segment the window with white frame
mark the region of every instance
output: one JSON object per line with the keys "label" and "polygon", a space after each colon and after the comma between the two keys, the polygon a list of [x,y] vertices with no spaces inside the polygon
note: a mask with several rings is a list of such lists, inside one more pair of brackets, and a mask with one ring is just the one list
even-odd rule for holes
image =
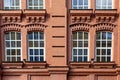
{"label": "window with white frame", "polygon": [[27,5],[28,9],[44,9],[44,0],[27,0]]}
{"label": "window with white frame", "polygon": [[84,62],[88,61],[88,32],[84,32],[81,31],[77,32],[73,32],[72,37],[72,45],[73,43],[72,52],[72,60],[76,62]]}
{"label": "window with white frame", "polygon": [[99,62],[110,62],[111,61],[111,57],[112,53],[111,55],[112,49],[112,33],[110,32],[97,32],[96,35],[96,61]]}
{"label": "window with white frame", "polygon": [[4,0],[4,9],[20,9],[20,0]]}
{"label": "window with white frame", "polygon": [[28,35],[28,47],[29,45],[28,52],[28,60],[31,61],[44,61],[45,59],[44,55],[45,57],[44,45],[44,33],[42,32],[29,32]]}
{"label": "window with white frame", "polygon": [[5,35],[5,61],[21,61],[21,33],[19,32],[6,32]]}
{"label": "window with white frame", "polygon": [[112,1],[114,0],[96,0],[96,9],[112,9],[113,7],[113,2]]}
{"label": "window with white frame", "polygon": [[89,7],[89,0],[72,0],[72,9],[88,9]]}

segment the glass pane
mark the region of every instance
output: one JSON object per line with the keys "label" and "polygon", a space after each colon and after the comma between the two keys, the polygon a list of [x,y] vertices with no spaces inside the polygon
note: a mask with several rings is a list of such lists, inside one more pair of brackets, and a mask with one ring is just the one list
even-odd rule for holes
{"label": "glass pane", "polygon": [[10,61],[10,57],[7,57],[7,61]]}
{"label": "glass pane", "polygon": [[77,57],[73,57],[73,61],[77,62]]}
{"label": "glass pane", "polygon": [[29,0],[28,2],[30,7],[31,5],[32,7],[32,0]]}
{"label": "glass pane", "polygon": [[31,56],[32,54],[33,56],[33,49],[28,50],[31,52],[29,52]]}
{"label": "glass pane", "polygon": [[88,39],[88,33],[85,32],[84,35],[84,39]]}
{"label": "glass pane", "polygon": [[30,57],[30,61],[33,61],[33,57]]}
{"label": "glass pane", "polygon": [[84,5],[88,5],[88,0],[84,0]]}
{"label": "glass pane", "polygon": [[88,47],[88,41],[84,41],[84,47]]}
{"label": "glass pane", "polygon": [[34,32],[34,39],[38,39],[38,32]]}
{"label": "glass pane", "polygon": [[16,61],[16,57],[12,57],[12,61]]}
{"label": "glass pane", "polygon": [[109,57],[107,57],[107,62],[110,62],[111,60],[111,58]]}
{"label": "glass pane", "polygon": [[73,55],[77,55],[77,49],[73,49]]}
{"label": "glass pane", "polygon": [[83,32],[78,32],[78,39],[83,39]]}
{"label": "glass pane", "polygon": [[82,55],[82,49],[78,49],[78,55]]}
{"label": "glass pane", "polygon": [[96,47],[100,47],[100,41],[96,41]]}
{"label": "glass pane", "polygon": [[97,49],[97,55],[100,55],[100,49]]}
{"label": "glass pane", "polygon": [[111,47],[111,41],[107,41],[107,47]]}
{"label": "glass pane", "polygon": [[16,0],[16,6],[19,6],[19,0]]}
{"label": "glass pane", "polygon": [[33,39],[33,34],[31,33],[28,34],[28,39]]}
{"label": "glass pane", "polygon": [[34,55],[38,55],[38,49],[34,49]]}
{"label": "glass pane", "polygon": [[16,49],[12,49],[11,51],[11,55],[16,55],[15,50]]}
{"label": "glass pane", "polygon": [[73,35],[73,39],[77,39],[77,32],[74,32]]}
{"label": "glass pane", "polygon": [[107,4],[107,0],[102,0],[102,5],[106,5],[107,6],[106,2]]}
{"label": "glass pane", "polygon": [[96,5],[101,5],[101,1],[103,0],[96,0]]}
{"label": "glass pane", "polygon": [[9,40],[10,40],[10,36],[9,33],[5,33],[5,37],[7,38],[4,39]]}
{"label": "glass pane", "polygon": [[73,41],[73,47],[77,47],[77,41]]}
{"label": "glass pane", "polygon": [[103,57],[102,58],[102,62],[103,62],[107,61],[105,59],[107,58]]}
{"label": "glass pane", "polygon": [[21,61],[21,57],[17,57],[17,61]]}
{"label": "glass pane", "polygon": [[11,41],[11,47],[15,47],[15,41]]}
{"label": "glass pane", "polygon": [[107,35],[107,39],[112,39],[112,33],[108,32]]}
{"label": "glass pane", "polygon": [[38,47],[38,41],[34,41],[34,47]]}
{"label": "glass pane", "polygon": [[20,55],[21,54],[21,50],[19,49],[17,49],[17,55]]}
{"label": "glass pane", "polygon": [[29,47],[33,47],[33,41],[29,41]]}
{"label": "glass pane", "polygon": [[106,55],[106,49],[102,49],[102,55]]}
{"label": "glass pane", "polygon": [[78,47],[82,47],[83,45],[82,46],[83,42],[81,41],[78,42]]}
{"label": "glass pane", "polygon": [[44,41],[40,41],[40,47],[44,47]]}
{"label": "glass pane", "polygon": [[44,61],[44,57],[40,57],[40,61]]}
{"label": "glass pane", "polygon": [[73,5],[77,5],[77,0],[73,0]]}
{"label": "glass pane", "polygon": [[44,55],[44,50],[42,49],[40,49],[40,54],[38,55]]}
{"label": "glass pane", "polygon": [[106,41],[102,41],[102,47],[106,47]]}
{"label": "glass pane", "polygon": [[97,57],[97,61],[100,62],[100,57]]}
{"label": "glass pane", "polygon": [[6,41],[6,47],[10,47],[10,42],[8,41]]}
{"label": "glass pane", "polygon": [[11,32],[11,40],[15,40],[15,32]]}
{"label": "glass pane", "polygon": [[21,47],[21,41],[17,41],[17,47]]}
{"label": "glass pane", "polygon": [[108,5],[111,5],[112,7],[112,0],[108,0]]}
{"label": "glass pane", "polygon": [[39,61],[39,57],[37,55],[35,58],[35,61]]}
{"label": "glass pane", "polygon": [[107,49],[107,55],[111,55],[111,49]]}
{"label": "glass pane", "polygon": [[84,62],[87,62],[87,56],[84,57]]}
{"label": "glass pane", "polygon": [[34,0],[34,6],[38,6],[38,0]]}
{"label": "glass pane", "polygon": [[100,39],[100,32],[97,32],[96,37],[96,39]]}
{"label": "glass pane", "polygon": [[44,36],[43,32],[40,32],[39,37],[40,39],[44,39]]}
{"label": "glass pane", "polygon": [[82,57],[78,57],[78,61],[81,62],[82,62]]}
{"label": "glass pane", "polygon": [[17,40],[21,40],[21,33],[17,33]]}
{"label": "glass pane", "polygon": [[106,32],[102,32],[102,39],[106,39]]}
{"label": "glass pane", "polygon": [[10,55],[10,49],[7,49],[7,55]]}
{"label": "glass pane", "polygon": [[87,55],[88,51],[87,53],[87,49],[84,49],[84,55]]}
{"label": "glass pane", "polygon": [[39,0],[39,4],[40,6],[43,5],[43,0]]}
{"label": "glass pane", "polygon": [[83,5],[83,0],[79,0],[79,5]]}

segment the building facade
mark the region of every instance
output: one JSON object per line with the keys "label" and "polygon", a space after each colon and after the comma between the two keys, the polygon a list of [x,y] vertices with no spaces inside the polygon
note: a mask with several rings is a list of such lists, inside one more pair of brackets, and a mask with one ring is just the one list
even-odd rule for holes
{"label": "building facade", "polygon": [[0,80],[89,80],[120,80],[120,22],[120,0],[0,0]]}

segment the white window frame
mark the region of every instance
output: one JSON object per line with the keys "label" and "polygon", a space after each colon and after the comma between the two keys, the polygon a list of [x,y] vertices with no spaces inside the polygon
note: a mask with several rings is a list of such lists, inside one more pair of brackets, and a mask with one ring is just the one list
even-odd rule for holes
{"label": "white window frame", "polygon": [[[41,62],[45,61],[45,39],[44,33],[45,32],[38,32],[39,34],[38,35],[38,39],[35,40],[34,37],[34,32],[29,32],[28,35],[28,61],[32,61],[30,59],[30,57],[33,57],[33,61],[31,62],[37,62],[35,60],[35,56],[39,56],[39,62]],[[33,50],[33,55],[30,55],[30,49],[34,50],[37,49],[38,49],[38,53],[40,50],[41,49],[43,49],[44,53],[43,51],[43,55],[38,54],[40,55],[34,55],[34,51]],[[34,41],[38,41],[38,45],[39,43],[38,47],[34,47],[33,45],[33,47],[29,47],[29,41],[32,41],[34,46]],[[43,41],[44,43],[44,47],[40,47],[40,41]],[[41,33],[43,33],[43,36],[44,38],[42,39],[39,38],[40,34]],[[29,37],[29,33],[32,33],[32,38],[34,38],[30,40]],[[40,61],[40,57],[43,57],[43,61]]]}
{"label": "white window frame", "polygon": [[[5,6],[5,3],[6,3],[5,0],[4,0],[4,9],[6,9],[5,7],[8,7],[8,9],[17,9],[16,7],[20,7],[18,9],[21,9],[21,0],[19,0],[19,6],[13,5],[13,6],[11,6],[11,3],[10,2],[8,2],[9,5],[8,6]],[[14,0],[16,2],[16,0]],[[13,8],[10,7],[13,7]],[[10,1],[10,0],[9,1]]]}
{"label": "white window frame", "polygon": [[[100,0],[101,2],[99,6],[101,7],[99,8],[97,8],[97,0],[96,1],[96,9],[110,9],[114,9],[114,0],[112,0],[112,4],[111,7],[113,8],[108,8],[108,6],[109,5],[104,5],[107,6],[107,8],[101,8],[103,7],[102,2],[104,0]],[[107,4],[108,2],[109,1],[111,0],[107,0]]]}
{"label": "white window frame", "polygon": [[[12,57],[15,57],[13,56],[17,57],[20,57],[22,62],[22,35],[21,36],[21,40],[17,40],[16,35],[18,33],[22,34],[20,32],[15,32],[15,40],[11,40],[11,32],[7,32],[9,33],[10,40],[6,40],[6,32],[5,34],[4,41],[5,39],[4,45],[5,43],[5,61],[9,61],[7,59],[7,57],[11,57],[10,58],[10,62],[12,62]],[[11,51],[10,53],[11,55],[8,56],[7,53],[7,49],[11,49],[9,50],[16,49],[14,50],[20,49],[20,53],[21,52],[19,56],[18,55],[14,55],[14,56],[11,54]],[[17,44],[15,42],[16,47],[11,47],[11,41],[16,41],[14,42],[19,41],[21,41],[21,47],[17,47]],[[6,41],[9,41],[10,45],[10,47],[6,47]],[[17,62],[17,59],[16,60]]]}
{"label": "white window frame", "polygon": [[[75,5],[73,3],[74,3],[74,0],[72,0],[72,9],[74,9],[74,6],[76,6],[78,10],[79,8],[80,10],[79,6],[82,6],[82,9],[86,9],[84,7],[86,5],[77,5],[79,4]],[[87,9],[90,9],[90,0],[88,0],[88,8]],[[79,3],[79,0],[77,0],[77,3]],[[83,0],[83,4],[84,2],[84,0]]]}
{"label": "white window frame", "polygon": [[[96,38],[96,43],[98,41],[103,42],[101,41],[106,41],[106,47],[97,47],[96,45],[96,51],[94,52],[96,52],[95,56],[96,54],[95,59],[97,62],[97,55],[98,57],[97,53],[97,49],[101,49],[99,50],[105,49],[106,51],[106,55],[101,55],[102,54],[100,50],[100,55],[99,54],[100,60],[100,62],[104,62],[100,59],[103,57],[105,57],[105,62],[109,62],[107,61],[107,57],[110,57],[110,63],[112,60],[112,44],[113,46],[112,42],[113,43],[112,39],[113,39],[113,33],[108,31],[101,31],[100,33],[100,37],[102,37],[102,33],[101,35],[102,32],[106,32],[106,37],[108,32],[112,34],[112,36],[111,34],[112,38],[111,40],[107,39],[101,39],[101,38],[97,40]],[[111,47],[107,47],[107,41],[111,41]],[[110,49],[111,51],[111,55],[107,55],[107,49]],[[102,43],[99,44],[102,46]]]}
{"label": "white window frame", "polygon": [[[27,0],[27,9],[31,9],[28,7],[32,7],[33,11],[35,8],[36,7],[38,7],[38,9],[45,9],[45,0],[43,0],[43,6],[41,6],[38,4],[38,6],[34,6],[34,0],[32,0],[32,6],[29,6],[29,0]],[[40,0],[38,0],[38,3],[39,3]],[[42,7],[44,8],[39,8]]]}
{"label": "white window frame", "polygon": [[[76,32],[77,34],[77,39],[73,39],[72,37],[72,61],[74,62],[74,58],[73,57],[77,57],[77,62],[85,62],[89,61],[89,33],[84,31],[80,31]],[[77,42],[77,47],[73,47],[73,41],[78,41],[76,42],[81,41],[82,41],[82,45],[84,45],[84,41],[87,41],[88,43],[88,47],[78,47],[78,43]],[[82,32],[82,36],[84,36],[84,33],[88,33],[88,39],[83,39],[85,38],[79,39],[78,38],[78,33],[81,32]],[[78,50],[80,49],[82,49],[82,55],[78,55]],[[74,56],[73,51],[75,48],[77,51],[77,55],[75,55]],[[84,55],[84,50],[87,49],[87,55]],[[78,57],[82,57],[82,61],[78,61]],[[87,61],[84,61],[84,57],[87,57]],[[73,35],[72,36],[73,38]]]}

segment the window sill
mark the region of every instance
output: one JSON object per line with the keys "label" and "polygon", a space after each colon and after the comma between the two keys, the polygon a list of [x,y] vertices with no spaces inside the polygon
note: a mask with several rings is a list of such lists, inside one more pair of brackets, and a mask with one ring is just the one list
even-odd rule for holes
{"label": "window sill", "polygon": [[7,68],[12,69],[16,69],[23,68],[27,68],[32,69],[30,68],[35,69],[42,68],[46,68],[47,64],[46,62],[31,62],[27,61],[23,62],[21,61],[19,62],[2,62],[2,68],[9,69]]}
{"label": "window sill", "polygon": [[102,69],[107,69],[108,68],[109,69],[117,67],[116,66],[115,62],[93,62],[95,63],[87,62],[70,62],[69,64],[71,69],[72,68],[89,68]]}
{"label": "window sill", "polygon": [[117,14],[117,12],[118,14],[117,9],[96,9],[95,12],[96,15],[102,15],[100,14],[104,15],[108,15],[108,16]]}
{"label": "window sill", "polygon": [[24,14],[26,14],[28,16],[35,16],[33,15],[38,16],[45,16],[46,12],[46,10],[44,9],[34,9],[36,10],[32,9],[26,9],[25,11],[24,9]]}
{"label": "window sill", "polygon": [[0,10],[0,14],[3,16],[19,16],[23,13],[22,12],[21,10],[15,10],[11,9],[13,10]]}
{"label": "window sill", "polygon": [[93,9],[70,9],[69,11],[70,15],[74,16],[75,15],[86,16],[84,15],[88,16],[92,14],[93,14]]}

